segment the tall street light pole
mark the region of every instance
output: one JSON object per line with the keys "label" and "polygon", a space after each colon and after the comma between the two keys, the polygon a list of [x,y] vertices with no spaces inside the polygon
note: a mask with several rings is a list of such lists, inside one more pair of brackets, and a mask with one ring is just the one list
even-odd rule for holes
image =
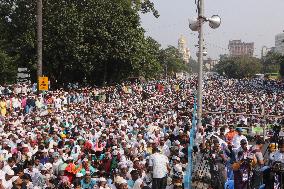
{"label": "tall street light pole", "polygon": [[204,42],[203,32],[204,14],[204,0],[200,0],[199,2],[198,11],[199,33],[199,45],[198,62],[199,66],[198,79],[198,87],[197,106],[197,128],[200,128],[202,125],[201,120],[202,122],[202,101],[203,77],[203,51],[204,47],[203,40]]}
{"label": "tall street light pole", "polygon": [[187,182],[188,182],[185,188],[191,189],[192,187],[192,178],[193,164],[192,160],[193,142],[194,144],[193,139],[196,131],[201,127],[202,123],[202,102],[203,74],[203,57],[207,54],[204,50],[203,24],[208,21],[209,22],[209,26],[213,29],[215,29],[219,27],[221,23],[221,19],[218,15],[214,15],[210,18],[206,18],[204,14],[204,0],[197,0],[197,2],[198,18],[193,20],[189,20],[189,28],[193,31],[198,31],[199,33],[199,49],[197,54],[198,56],[199,69],[198,80],[198,84],[197,105],[197,127],[196,129],[195,120],[195,110],[193,114],[193,117],[192,126],[190,138],[190,143],[188,149],[188,177]]}
{"label": "tall street light pole", "polygon": [[198,31],[199,35],[199,49],[197,54],[198,56],[199,69],[198,80],[197,109],[197,128],[198,128],[202,125],[201,120],[202,122],[202,99],[203,79],[203,56],[206,56],[207,52],[204,51],[204,42],[203,29],[204,22],[209,22],[209,26],[213,29],[215,29],[219,27],[221,23],[221,19],[218,15],[214,15],[210,18],[205,17],[204,12],[204,0],[198,0],[197,2],[198,18],[193,20],[189,20],[189,28],[193,31]]}
{"label": "tall street light pole", "polygon": [[[43,5],[42,0],[37,0],[37,83],[40,76],[41,78],[42,74],[42,40],[43,42],[42,35],[42,9]],[[38,85],[39,87],[39,84]]]}

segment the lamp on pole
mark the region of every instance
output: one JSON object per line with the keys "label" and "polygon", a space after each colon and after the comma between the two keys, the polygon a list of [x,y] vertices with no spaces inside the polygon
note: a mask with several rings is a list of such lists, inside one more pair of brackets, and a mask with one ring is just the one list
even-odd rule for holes
{"label": "lamp on pole", "polygon": [[[37,0],[37,32],[37,83],[39,83],[38,80],[42,75],[42,6],[43,8],[42,0]],[[39,84],[38,85],[39,87]]]}
{"label": "lamp on pole", "polygon": [[209,26],[213,29],[215,29],[219,27],[221,23],[221,20],[219,16],[215,15],[214,15],[210,18],[206,18],[204,15],[204,0],[198,0],[197,2],[198,18],[194,20],[189,20],[189,28],[193,31],[198,31],[199,33],[199,50],[197,54],[198,56],[199,69],[198,80],[198,84],[197,105],[197,127],[196,129],[195,120],[195,110],[194,108],[192,126],[190,133],[190,143],[188,149],[188,168],[187,183],[185,184],[185,188],[190,189],[192,188],[192,173],[193,167],[192,158],[193,144],[193,140],[195,133],[202,124],[201,122],[202,120],[202,99],[203,77],[203,56],[206,56],[207,54],[204,49],[204,48],[203,25],[205,21],[209,21]]}
{"label": "lamp on pole", "polygon": [[218,15],[214,15],[210,18],[206,18],[204,15],[204,0],[198,0],[197,5],[198,14],[198,18],[193,20],[189,20],[189,28],[193,31],[198,31],[199,33],[199,49],[197,54],[198,58],[199,69],[198,76],[198,84],[197,105],[197,125],[198,129],[201,125],[202,117],[202,102],[203,76],[203,57],[207,55],[207,52],[204,51],[204,41],[203,26],[204,22],[208,21],[209,22],[209,26],[213,29],[215,29],[219,27],[221,23],[221,19]]}

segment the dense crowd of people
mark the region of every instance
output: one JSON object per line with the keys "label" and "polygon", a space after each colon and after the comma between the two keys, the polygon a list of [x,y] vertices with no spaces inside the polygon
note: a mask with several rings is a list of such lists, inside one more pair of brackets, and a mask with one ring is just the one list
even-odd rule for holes
{"label": "dense crowd of people", "polygon": [[[196,123],[192,123],[197,83],[196,75],[186,79],[173,79],[154,81],[143,83],[135,82],[101,88],[95,87],[84,87],[75,89],[47,91],[38,95],[34,86],[24,85],[0,86],[0,189],[23,188],[40,188],[113,189],[140,189],[144,188],[163,189],[177,189],[184,188],[186,184],[188,161],[188,152],[190,129]],[[196,135],[194,151],[194,179],[201,180],[202,174],[198,168],[200,164],[209,162],[209,175],[207,180],[213,181],[216,176],[219,183],[209,183],[209,188],[222,188],[232,180],[236,189],[242,189],[248,184],[247,180],[253,180],[251,185],[255,188],[266,182],[255,175],[265,172],[270,175],[272,170],[260,171],[267,163],[262,150],[263,141],[259,138],[252,147],[248,147],[248,141],[240,126],[281,125],[284,114],[283,98],[284,94],[284,84],[277,81],[243,80],[231,80],[214,75],[207,76],[204,83],[203,113],[202,127],[198,128]],[[269,166],[280,160],[284,164],[284,145],[282,140],[278,140],[274,147],[270,151]],[[245,179],[246,167],[247,153],[254,160],[256,169],[251,170],[253,179]],[[277,179],[273,183],[279,183]]]}

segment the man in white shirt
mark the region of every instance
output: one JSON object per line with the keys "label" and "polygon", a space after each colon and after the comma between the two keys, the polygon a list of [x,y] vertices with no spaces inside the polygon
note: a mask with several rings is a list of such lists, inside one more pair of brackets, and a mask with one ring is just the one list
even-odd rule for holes
{"label": "man in white shirt", "polygon": [[242,145],[240,145],[240,141],[243,139],[247,141],[247,139],[242,133],[243,129],[242,131],[242,128],[237,128],[236,130],[238,134],[234,136],[232,143],[234,148],[238,148]]}
{"label": "man in white shirt", "polygon": [[58,95],[54,101],[54,103],[55,109],[58,110],[56,111],[61,110],[61,105],[62,101],[60,97]]}
{"label": "man in white shirt", "polygon": [[15,176],[14,177],[14,172],[13,170],[9,170],[5,175],[5,177],[2,181],[2,185],[4,189],[12,189],[13,185],[13,182],[19,177]]}
{"label": "man in white shirt", "polygon": [[[269,187],[267,188],[272,188],[276,185],[275,176],[280,180],[283,180],[284,178],[284,174],[281,174],[281,170],[280,173],[278,170],[278,176],[276,172],[272,173],[271,170],[272,169],[278,167],[280,163],[281,164],[284,164],[284,139],[280,139],[280,140],[278,143],[278,147],[279,149],[272,155],[271,160],[271,164],[270,168],[265,171],[263,176],[264,180],[263,183],[266,184],[264,185]],[[278,165],[276,165],[277,163]],[[281,186],[280,187],[281,189]]]}
{"label": "man in white shirt", "polygon": [[9,159],[8,157],[7,164],[3,167],[3,171],[6,173],[8,173],[8,171],[12,170],[13,166],[15,165],[15,161],[14,158],[10,157]]}
{"label": "man in white shirt", "polygon": [[276,151],[271,158],[271,159],[273,163],[277,162],[280,163],[280,162],[284,164],[284,139],[283,139],[279,141],[278,146],[279,150]]}
{"label": "man in white shirt", "polygon": [[[0,180],[3,180],[5,177],[5,172],[2,170],[4,166],[4,162],[2,161],[0,161]],[[1,187],[0,186],[0,188],[1,188]]]}
{"label": "man in white shirt", "polygon": [[162,153],[163,154],[168,157],[170,156],[170,149],[168,145],[166,144],[165,143],[165,139],[162,137],[161,136],[159,143],[160,141],[160,149]]}
{"label": "man in white shirt", "polygon": [[168,157],[164,155],[159,152],[158,148],[153,148],[152,152],[154,153],[150,156],[149,162],[149,166],[151,167],[153,175],[152,189],[165,189],[167,185],[167,176],[168,172],[170,169]]}

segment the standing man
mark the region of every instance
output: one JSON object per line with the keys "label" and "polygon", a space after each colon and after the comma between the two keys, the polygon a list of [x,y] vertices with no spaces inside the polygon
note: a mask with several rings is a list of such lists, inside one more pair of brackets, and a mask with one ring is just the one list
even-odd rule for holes
{"label": "standing man", "polygon": [[234,130],[234,126],[232,125],[230,125],[229,128],[229,133],[228,131],[225,135],[226,141],[227,143],[231,143],[233,140],[233,139],[237,134],[238,133]]}
{"label": "standing man", "polygon": [[242,134],[243,130],[242,128],[237,128],[236,130],[238,134],[234,136],[232,143],[234,148],[239,148],[241,147],[241,143],[239,143],[243,140],[245,140],[247,143],[247,139],[246,136],[245,136]]}
{"label": "standing man", "polygon": [[[279,188],[283,188],[284,183],[283,185],[284,176],[283,171],[279,169],[281,166],[282,165],[283,167],[284,161],[284,139],[282,139],[278,142],[278,146],[279,150],[276,151],[273,156],[271,160],[272,162],[271,168],[272,173],[268,174],[270,176],[265,175],[268,179],[264,182],[268,187],[266,188],[272,189],[274,185],[275,186],[279,186]],[[280,185],[281,183],[281,187]]]}
{"label": "standing man", "polygon": [[249,155],[249,149],[247,146],[248,144],[246,140],[244,139],[243,138],[240,142],[240,147],[236,149],[234,154],[236,155],[235,162],[236,163],[233,163],[232,167],[234,174],[234,189],[243,189],[247,188],[248,182],[247,174],[248,172],[248,165],[245,161]]}
{"label": "standing man", "polygon": [[259,188],[262,182],[261,176],[262,177],[260,169],[264,166],[264,158],[262,153],[262,149],[264,144],[264,141],[262,139],[258,139],[256,142],[256,145],[253,146],[250,151],[251,151],[252,155],[251,153],[254,162],[253,163],[254,167],[253,168],[253,173],[251,181],[251,184],[253,188]]}
{"label": "standing man", "polygon": [[152,189],[165,189],[167,185],[167,176],[168,172],[170,169],[168,157],[164,155],[159,152],[158,148],[154,147],[152,151],[153,151],[153,153],[150,157],[149,165],[152,171],[152,175],[153,179],[152,184]]}

